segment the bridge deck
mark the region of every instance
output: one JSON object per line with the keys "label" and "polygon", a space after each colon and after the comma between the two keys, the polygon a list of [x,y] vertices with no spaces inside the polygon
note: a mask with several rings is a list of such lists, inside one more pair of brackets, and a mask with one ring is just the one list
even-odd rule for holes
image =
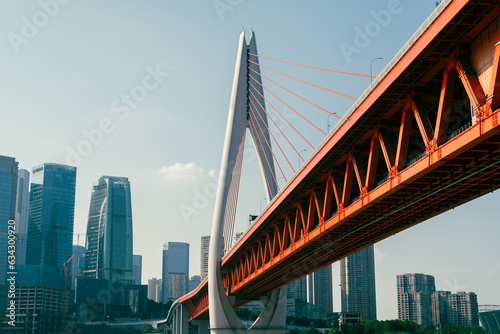
{"label": "bridge deck", "polygon": [[[500,127],[498,123],[498,65],[500,47],[496,44],[491,75],[492,84],[483,92],[468,60],[469,47],[472,40],[498,18],[500,11],[498,1],[475,1],[455,0],[441,5],[398,54],[314,153],[299,172],[273,200],[245,235],[222,261],[223,282],[229,293],[237,296],[239,305],[276,289],[376,242],[447,210],[492,191],[500,187]],[[205,280],[199,288],[180,301],[187,303],[191,317],[207,317],[208,301]],[[470,105],[475,109],[476,120],[470,117]]]}

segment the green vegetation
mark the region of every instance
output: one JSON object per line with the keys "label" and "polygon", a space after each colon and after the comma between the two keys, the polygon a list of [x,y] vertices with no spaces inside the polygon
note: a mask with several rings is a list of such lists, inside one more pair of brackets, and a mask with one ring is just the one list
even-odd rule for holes
{"label": "green vegetation", "polygon": [[[488,334],[482,327],[461,327],[448,324],[437,327],[435,326],[423,326],[411,321],[391,320],[387,320],[385,321],[366,321],[361,325],[352,325],[343,327],[341,331],[337,328],[325,330],[324,334],[390,334],[470,334]],[[319,330],[312,326],[304,331],[294,329],[288,332],[290,334],[317,334],[321,333]]]}
{"label": "green vegetation", "polygon": [[153,300],[149,299],[148,298],[147,305],[147,313],[143,313],[139,315],[140,320],[141,319],[151,319],[151,318],[155,319],[166,318],[167,315],[169,310],[172,303],[172,301],[168,301],[167,303],[158,303]]}
{"label": "green vegetation", "polygon": [[164,333],[165,331],[165,325],[157,326],[159,327],[155,329],[152,325],[148,324],[143,324],[142,329],[141,327],[142,333]]}

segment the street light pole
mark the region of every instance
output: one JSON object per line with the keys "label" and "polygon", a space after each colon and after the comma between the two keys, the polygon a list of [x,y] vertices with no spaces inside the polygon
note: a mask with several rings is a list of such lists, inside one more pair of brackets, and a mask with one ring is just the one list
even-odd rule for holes
{"label": "street light pole", "polygon": [[300,151],[298,155],[298,168],[300,168],[300,164],[301,166],[300,161],[301,156],[299,155],[303,152],[307,151],[308,150],[304,149]]}
{"label": "street light pole", "polygon": [[380,60],[384,58],[382,57],[377,57],[379,58],[375,58],[371,61],[370,66],[370,75],[371,83],[373,82],[372,69],[372,65],[375,60]]}
{"label": "street light pole", "polygon": [[329,117],[337,113],[334,112],[333,113],[328,115],[327,118],[327,135],[330,131]]}

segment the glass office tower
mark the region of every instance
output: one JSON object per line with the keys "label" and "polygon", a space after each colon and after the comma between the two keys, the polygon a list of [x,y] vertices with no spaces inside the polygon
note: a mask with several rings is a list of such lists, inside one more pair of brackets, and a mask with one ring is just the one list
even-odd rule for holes
{"label": "glass office tower", "polygon": [[21,265],[26,264],[26,258],[27,236],[29,216],[29,199],[30,191],[29,193],[30,171],[23,169],[19,169],[18,174],[17,191],[16,208],[15,217],[17,233],[16,249],[16,264]]}
{"label": "glass office tower", "polygon": [[333,312],[333,286],[332,269],[331,264],[325,267],[316,271],[308,276],[310,293],[309,300],[313,304],[322,308],[325,314]]}
{"label": "glass office tower", "polygon": [[189,284],[189,244],[177,242],[169,242],[164,244],[163,249],[162,287],[163,299],[164,303],[170,300],[174,301],[187,293]]}
{"label": "glass office tower", "polygon": [[30,206],[27,243],[26,264],[43,265],[54,267],[63,272],[65,263],[72,255],[72,250],[76,181],[76,167],[52,163],[46,163],[33,168],[31,180]]}
{"label": "glass office tower", "polygon": [[15,158],[0,156],[0,233],[0,256],[0,310],[5,310],[6,304],[6,278],[8,254],[8,231],[9,221],[14,220],[15,218],[16,196],[17,190],[18,164],[15,160]]}
{"label": "glass office tower", "polygon": [[87,231],[84,265],[84,278],[106,279],[111,282],[120,282],[126,284],[132,284],[133,260],[133,240],[130,184],[128,178],[122,177],[102,176],[94,185],[92,190]]}

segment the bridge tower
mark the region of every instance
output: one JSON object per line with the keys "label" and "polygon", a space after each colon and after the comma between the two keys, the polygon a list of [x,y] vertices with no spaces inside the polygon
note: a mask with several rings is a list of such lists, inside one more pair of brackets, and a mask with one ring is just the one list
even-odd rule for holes
{"label": "bridge tower", "polygon": [[[255,34],[251,33],[248,46],[245,39],[245,30],[240,35],[227,124],[224,146],[223,150],[214,211],[209,252],[208,275],[208,286],[210,331],[215,334],[250,333],[284,333],[286,316],[286,287],[279,289],[268,295],[260,298],[264,308],[262,312],[250,329],[246,328],[233,309],[234,296],[227,296],[222,282],[220,265],[222,258],[224,223],[226,215],[226,208],[231,183],[235,178],[236,166],[241,163],[246,131],[250,126],[249,87],[249,68],[256,72],[260,73],[258,62]],[[256,116],[252,120],[254,129],[250,133],[253,139],[259,160],[268,202],[277,194],[277,188],[271,151],[267,143],[271,143],[268,130],[266,113],[260,108],[254,108],[250,111]],[[261,85],[254,85],[260,92],[254,95],[261,106],[265,106]],[[255,79],[260,81],[260,75],[251,75]]]}

